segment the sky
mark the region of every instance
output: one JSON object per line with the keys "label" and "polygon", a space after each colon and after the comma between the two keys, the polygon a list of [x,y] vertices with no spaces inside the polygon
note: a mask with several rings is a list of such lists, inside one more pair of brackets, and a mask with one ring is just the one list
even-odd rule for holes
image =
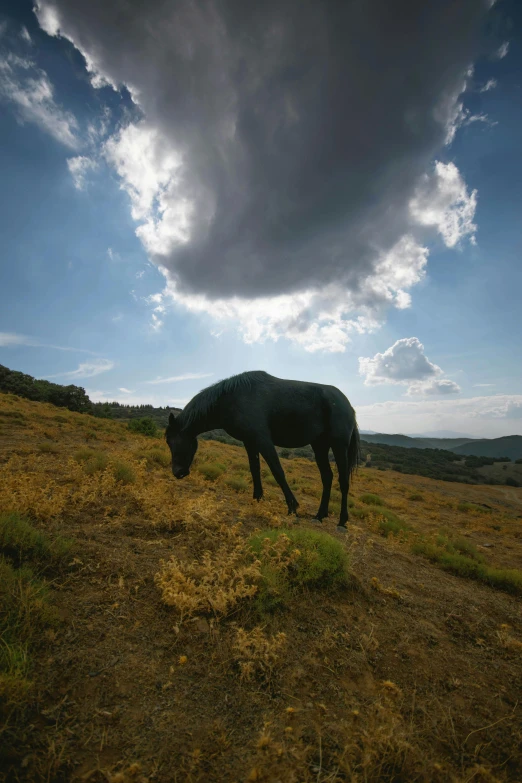
{"label": "sky", "polygon": [[181,407],[204,386],[244,370],[262,369],[276,376],[336,385],[350,398],[362,429],[391,433],[453,432],[482,438],[522,433],[521,291],[522,123],[522,7],[514,0],[482,0],[314,2],[310,0],[131,2],[120,0],[4,0],[0,8],[0,363],[36,377],[83,386],[92,400]]}

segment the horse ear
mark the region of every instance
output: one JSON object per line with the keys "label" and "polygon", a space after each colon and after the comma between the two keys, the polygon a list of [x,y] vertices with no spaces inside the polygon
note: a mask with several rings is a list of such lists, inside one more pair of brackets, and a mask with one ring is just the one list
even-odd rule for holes
{"label": "horse ear", "polygon": [[177,420],[173,413],[171,412],[169,416],[169,429],[176,431],[178,428],[177,424]]}

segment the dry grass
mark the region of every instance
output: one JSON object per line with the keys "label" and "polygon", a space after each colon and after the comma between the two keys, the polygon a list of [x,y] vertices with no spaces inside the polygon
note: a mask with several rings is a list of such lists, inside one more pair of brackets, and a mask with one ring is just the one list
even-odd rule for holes
{"label": "dry grass", "polygon": [[[299,519],[288,518],[282,494],[263,468],[265,500],[253,503],[246,454],[242,448],[202,441],[191,475],[182,482],[173,481],[166,444],[128,431],[123,423],[94,419],[0,394],[0,511],[7,522],[1,529],[4,615],[14,618],[2,632],[3,646],[4,750],[0,780],[41,781],[149,781],[187,783],[250,780],[304,783],[420,781],[504,783],[521,780],[522,632],[519,603],[492,574],[515,574],[522,561],[522,489],[460,485],[362,468],[353,482],[348,535],[337,536],[335,514],[319,528],[311,523],[321,491],[317,466],[305,460],[281,460],[301,505]],[[74,538],[74,551],[59,556],[61,538]],[[334,488],[331,507],[338,509],[341,494]],[[461,564],[448,570],[439,554]],[[488,569],[488,580],[476,580],[480,569]],[[428,544],[438,557],[426,558]]]}

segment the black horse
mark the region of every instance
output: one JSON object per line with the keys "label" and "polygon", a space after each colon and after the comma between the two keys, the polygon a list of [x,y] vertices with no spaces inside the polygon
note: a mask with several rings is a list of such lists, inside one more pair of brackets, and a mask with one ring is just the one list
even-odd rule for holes
{"label": "black horse", "polygon": [[262,455],[283,492],[288,506],[288,514],[297,513],[298,503],[288,484],[275,447],[302,447],[308,444],[312,446],[323,483],[323,491],[316,519],[320,521],[327,516],[333,475],[329,460],[329,451],[331,447],[337,464],[342,501],[338,529],[345,532],[348,519],[347,499],[351,474],[359,462],[359,434],[354,410],[343,393],[335,387],[316,383],[280,379],[261,371],[250,371],[221,381],[199,392],[176,418],[171,412],[165,437],[172,453],[172,472],[177,479],[187,476],[198,446],[197,435],[213,429],[221,428],[234,438],[243,441],[247,452],[254,486],[253,498],[260,500],[263,494],[261,480],[259,455]]}

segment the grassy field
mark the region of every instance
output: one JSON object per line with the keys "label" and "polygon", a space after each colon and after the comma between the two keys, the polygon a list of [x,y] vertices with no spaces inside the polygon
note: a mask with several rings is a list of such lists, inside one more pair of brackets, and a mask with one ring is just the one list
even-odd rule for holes
{"label": "grassy field", "polygon": [[450,483],[412,475],[361,468],[352,483],[349,533],[343,536],[335,531],[341,495],[333,491],[331,517],[320,526],[311,522],[321,495],[316,465],[304,459],[282,460],[289,481],[301,505],[299,519],[287,517],[281,492],[263,464],[265,500],[252,502],[247,457],[242,447],[202,441],[190,476],[179,483],[172,476],[165,442],[130,433],[123,423],[89,417],[0,393],[0,781],[173,782],[225,781],[318,782],[424,781],[489,783],[522,780],[522,488]]}

